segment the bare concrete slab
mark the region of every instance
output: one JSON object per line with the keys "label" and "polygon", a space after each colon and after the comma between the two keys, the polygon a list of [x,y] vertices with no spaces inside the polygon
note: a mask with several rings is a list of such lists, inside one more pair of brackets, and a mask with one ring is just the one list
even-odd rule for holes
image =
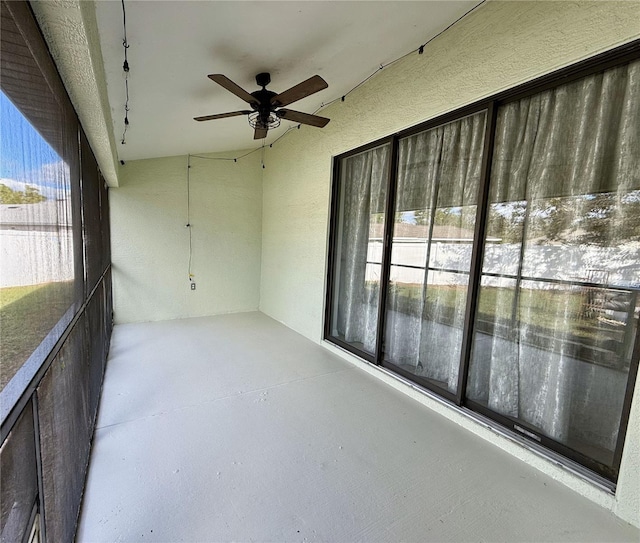
{"label": "bare concrete slab", "polygon": [[327,541],[492,541],[639,541],[640,532],[603,509],[485,441],[454,424],[262,314],[248,313],[177,321],[116,326],[108,364],[77,541],[94,543],[111,542]]}

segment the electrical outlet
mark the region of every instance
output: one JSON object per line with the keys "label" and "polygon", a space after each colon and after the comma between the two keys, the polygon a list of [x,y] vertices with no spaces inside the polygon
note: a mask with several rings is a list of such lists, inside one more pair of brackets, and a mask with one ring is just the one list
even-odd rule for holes
{"label": "electrical outlet", "polygon": [[196,290],[196,284],[195,282],[191,282],[191,290]]}

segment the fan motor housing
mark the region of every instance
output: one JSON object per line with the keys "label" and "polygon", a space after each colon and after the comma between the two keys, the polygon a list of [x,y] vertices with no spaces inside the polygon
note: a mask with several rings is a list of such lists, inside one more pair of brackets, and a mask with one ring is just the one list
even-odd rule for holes
{"label": "fan motor housing", "polygon": [[250,94],[258,100],[259,104],[253,103],[250,104],[254,110],[259,112],[260,119],[267,125],[271,113],[276,109],[271,102],[271,98],[278,94],[263,88]]}

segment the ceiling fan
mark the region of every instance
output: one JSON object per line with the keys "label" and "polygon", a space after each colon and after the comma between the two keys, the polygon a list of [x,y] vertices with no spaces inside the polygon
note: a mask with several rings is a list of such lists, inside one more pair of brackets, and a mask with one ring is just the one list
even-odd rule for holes
{"label": "ceiling fan", "polygon": [[321,76],[316,75],[298,84],[279,94],[265,88],[271,82],[270,73],[261,73],[256,76],[256,82],[262,89],[249,93],[225,76],[221,74],[210,74],[208,77],[249,104],[252,109],[219,114],[195,117],[195,121],[205,121],[243,115],[248,115],[249,124],[254,128],[254,139],[262,139],[266,137],[269,129],[277,128],[280,124],[280,120],[285,119],[298,123],[323,128],[331,119],[284,108],[282,107],[329,87]]}

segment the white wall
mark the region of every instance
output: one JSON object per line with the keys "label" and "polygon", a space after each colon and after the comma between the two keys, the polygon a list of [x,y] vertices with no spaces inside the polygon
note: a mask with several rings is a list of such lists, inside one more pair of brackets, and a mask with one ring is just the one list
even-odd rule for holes
{"label": "white wall", "polygon": [[[322,111],[331,121],[325,129],[303,128],[288,135],[268,151],[264,176],[261,294],[259,309],[315,341],[321,341],[326,265],[327,232],[332,156],[418,123],[636,38],[640,36],[638,2],[489,2],[427,46],[423,55],[414,54],[382,71],[342,102],[338,102]],[[640,401],[637,391],[616,499],[474,423],[465,422],[449,409],[440,409],[436,402],[425,400],[431,407],[543,470],[595,501],[615,511],[623,518],[640,526],[638,470],[640,414]]]}
{"label": "white wall", "polygon": [[150,321],[256,310],[259,302],[262,202],[262,171],[259,157],[256,153],[238,162],[191,158],[190,221],[192,233],[192,271],[196,285],[196,291],[190,290],[188,274],[189,248],[189,232],[187,225],[187,156],[132,161],[119,169],[119,187],[110,189],[111,231],[115,323]]}

